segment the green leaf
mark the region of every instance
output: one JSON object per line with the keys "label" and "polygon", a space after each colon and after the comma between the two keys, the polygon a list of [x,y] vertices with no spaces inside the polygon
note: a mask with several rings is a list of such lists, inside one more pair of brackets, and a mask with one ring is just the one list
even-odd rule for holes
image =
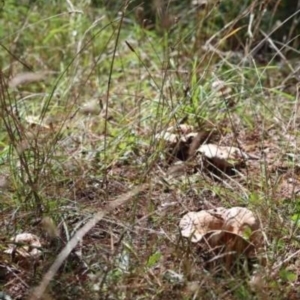
{"label": "green leaf", "polygon": [[298,276],[294,272],[284,269],[280,271],[280,275],[281,279],[286,280],[284,281],[289,281],[291,282],[297,280]]}
{"label": "green leaf", "polygon": [[147,267],[149,267],[150,268],[157,264],[160,259],[162,255],[159,251],[154,253],[148,258]]}
{"label": "green leaf", "polygon": [[296,214],[295,214],[291,217],[292,221],[294,221],[297,226],[299,226],[300,224],[300,214],[298,213]]}

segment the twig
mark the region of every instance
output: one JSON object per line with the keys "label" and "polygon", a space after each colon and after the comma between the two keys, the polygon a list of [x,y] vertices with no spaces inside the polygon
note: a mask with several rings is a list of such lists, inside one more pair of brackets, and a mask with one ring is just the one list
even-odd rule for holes
{"label": "twig", "polygon": [[249,38],[253,39],[251,38],[253,38],[252,27],[254,18],[254,14],[252,13],[251,12],[249,20],[247,33],[248,33]]}

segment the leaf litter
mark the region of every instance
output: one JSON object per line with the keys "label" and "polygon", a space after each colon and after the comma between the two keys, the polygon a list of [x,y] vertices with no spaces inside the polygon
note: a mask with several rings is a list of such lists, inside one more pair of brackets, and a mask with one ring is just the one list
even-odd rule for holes
{"label": "leaf litter", "polygon": [[[170,127],[165,131],[156,135],[156,140],[163,140],[166,150],[166,170],[170,169],[177,165],[183,165],[191,171],[182,171],[183,178],[197,176],[194,178],[206,178],[205,174],[215,173],[217,169],[222,180],[217,183],[222,185],[231,180],[240,181],[243,186],[244,181],[240,178],[228,173],[226,169],[234,169],[246,175],[247,168],[259,174],[260,163],[265,159],[265,155],[261,155],[261,147],[254,146],[254,150],[250,149],[247,144],[243,144],[243,148],[230,145],[236,143],[229,139],[224,139],[220,145],[210,138],[209,130],[205,131],[204,135],[192,126],[181,124],[178,129],[177,126]],[[213,200],[217,206],[213,209],[203,209],[199,211],[192,211],[186,214],[179,223],[181,234],[193,243],[207,249],[201,253],[210,252],[210,257],[205,259],[209,262],[223,258],[222,263],[228,270],[234,265],[239,255],[253,258],[264,244],[260,231],[263,227],[256,215],[250,210],[243,207],[232,206],[231,208],[218,207],[220,201],[221,200]],[[167,191],[165,195],[161,195],[161,190],[155,188],[151,193],[156,205],[160,205],[160,199],[154,194],[158,193],[162,199],[170,196],[169,202],[161,206],[162,211],[154,214],[169,215],[172,211],[178,215],[178,206],[183,196],[175,193],[174,186],[170,188],[171,194]],[[148,203],[148,192],[140,199],[139,212],[142,226],[136,229],[136,234],[143,234],[148,223],[147,210],[143,203]],[[111,229],[108,228],[107,233],[103,234],[103,224],[95,226],[86,237],[86,241],[102,239],[107,235],[111,236]],[[118,164],[118,170],[114,166],[109,174],[124,173],[129,168]],[[184,146],[185,155],[180,155],[174,150],[179,144]],[[110,219],[117,223],[119,214],[125,214],[123,210],[118,210]],[[184,208],[187,210],[200,207],[199,203],[194,202]],[[153,239],[162,232],[158,230],[153,229]],[[277,156],[276,147],[272,147],[272,157]],[[34,126],[43,126],[41,122],[33,120]],[[81,195],[82,203],[87,200],[86,195]],[[194,139],[200,136],[195,147],[193,143]],[[57,236],[57,231],[52,229],[52,236]],[[83,244],[83,254],[87,249],[87,245]],[[173,158],[168,160],[170,153],[174,153]],[[251,160],[251,156],[255,156],[259,159]],[[125,176],[135,178],[134,174]],[[131,165],[132,173],[136,170]],[[190,151],[192,144],[195,150]],[[211,169],[210,165],[214,165],[215,169]],[[176,184],[180,184],[180,177]],[[100,204],[93,201],[96,206]],[[98,192],[96,197],[101,197]],[[196,196],[195,201],[200,201]],[[212,179],[207,178],[208,182]],[[185,200],[186,205],[189,202]],[[227,145],[223,142],[226,140]]]}

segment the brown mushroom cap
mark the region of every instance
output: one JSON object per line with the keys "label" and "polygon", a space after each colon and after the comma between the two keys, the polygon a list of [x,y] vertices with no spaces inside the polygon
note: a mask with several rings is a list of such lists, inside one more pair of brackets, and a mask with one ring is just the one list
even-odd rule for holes
{"label": "brown mushroom cap", "polygon": [[248,156],[238,148],[236,147],[231,147],[221,146],[213,144],[205,144],[200,146],[200,148],[196,151],[199,153],[205,158],[210,160],[216,167],[221,168],[233,167],[237,165],[238,165],[245,160]]}
{"label": "brown mushroom cap", "polygon": [[185,215],[180,221],[179,228],[180,226],[182,236],[190,238],[192,242],[199,242],[202,238],[208,231],[221,229],[223,225],[223,220],[212,214],[207,211],[203,210],[198,212],[190,212]]}
{"label": "brown mushroom cap", "polygon": [[246,239],[257,246],[261,243],[260,222],[253,212],[246,208],[242,207],[235,207],[228,209],[221,207],[215,209],[205,210],[197,212],[190,212],[183,216],[183,217],[180,221],[179,227],[180,227],[182,236],[189,238],[195,243],[200,241],[208,233],[214,231],[221,230],[225,232],[229,232],[235,235],[239,235],[241,238]]}

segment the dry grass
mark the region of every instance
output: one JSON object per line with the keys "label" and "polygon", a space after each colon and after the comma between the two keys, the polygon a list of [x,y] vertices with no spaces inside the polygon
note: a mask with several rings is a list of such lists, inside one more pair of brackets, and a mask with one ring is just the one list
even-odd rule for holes
{"label": "dry grass", "polygon": [[[300,181],[298,149],[299,69],[280,49],[276,60],[264,53],[252,57],[253,40],[239,41],[239,51],[225,51],[224,43],[231,43],[237,32],[233,22],[216,33],[212,24],[202,28],[203,16],[213,15],[216,6],[197,12],[191,8],[189,25],[183,18],[166,30],[145,30],[126,14],[110,15],[103,9],[92,8],[83,1],[72,7],[71,2],[51,4],[46,8],[41,4],[15,7],[12,1],[7,1],[0,25],[6,23],[6,33],[2,32],[0,56],[1,66],[0,190],[1,194],[0,213],[1,258],[0,263],[0,288],[16,299],[25,299],[41,281],[56,259],[61,259],[42,299],[299,299],[299,199]],[[257,213],[261,221],[265,243],[254,261],[237,260],[228,271],[221,259],[180,236],[178,224],[184,212],[219,207],[244,206]],[[244,165],[233,171],[218,172],[202,165],[191,155],[183,169],[175,167],[176,159],[170,159],[164,144],[155,139],[155,134],[181,122],[193,125],[201,136],[199,143],[209,142],[241,148],[251,157]],[[21,232],[29,232],[41,237],[43,255],[40,259],[25,262],[3,254],[11,237]],[[58,255],[77,233],[97,219],[66,258]],[[112,202],[146,183],[146,188],[121,205],[111,208]],[[217,92],[215,83],[222,80],[227,88]],[[259,59],[265,54],[266,64]],[[261,32],[255,27],[254,36]],[[271,35],[267,42],[273,43]]]}

